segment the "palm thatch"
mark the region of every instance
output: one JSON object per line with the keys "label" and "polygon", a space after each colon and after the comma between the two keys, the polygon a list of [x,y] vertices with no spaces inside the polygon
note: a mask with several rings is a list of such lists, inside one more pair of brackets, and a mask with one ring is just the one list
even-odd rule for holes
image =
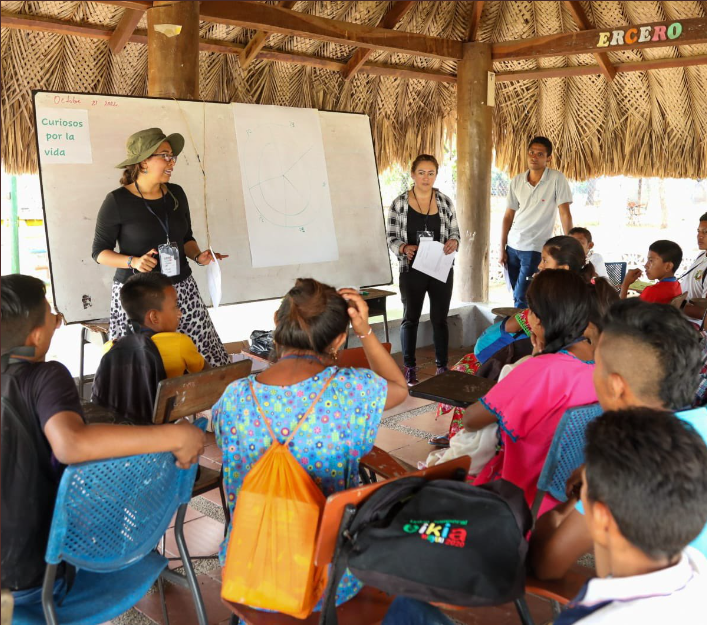
{"label": "palm thatch", "polygon": [[[549,136],[556,145],[556,165],[570,177],[580,180],[603,175],[623,175],[707,178],[707,65],[616,74],[612,82],[598,75],[497,82],[494,116],[494,138],[497,164],[513,175],[525,167],[525,144],[535,133]],[[441,154],[444,143],[453,139],[456,122],[456,89],[455,84],[359,73],[346,82],[337,71],[257,59],[243,70],[236,55],[200,52],[200,96],[205,100],[274,104],[366,113],[372,118],[378,163],[381,170],[394,163],[408,163],[420,151]],[[147,45],[129,42],[118,55],[111,54],[106,41],[42,32],[1,28],[2,105],[2,162],[9,172],[33,172],[37,170],[30,89],[39,89],[135,95],[147,95]],[[578,29],[564,2],[485,1],[476,39],[485,42],[509,41]],[[707,16],[707,3],[695,1],[597,1],[581,3],[590,21],[601,28]],[[461,41],[466,39],[473,3],[422,1],[406,14],[396,28]],[[3,14],[23,14],[116,28],[124,9],[92,2],[11,2],[1,2]],[[340,20],[376,26],[389,8],[390,2],[347,0],[331,2],[298,2],[293,10]],[[345,61],[356,51],[354,47],[284,35],[270,35],[267,47]],[[613,63],[707,55],[706,44],[607,53]],[[493,63],[495,72],[595,64],[592,54]],[[456,62],[378,51],[369,60],[456,74]],[[255,33],[251,29],[201,22],[201,37],[246,44]]]}

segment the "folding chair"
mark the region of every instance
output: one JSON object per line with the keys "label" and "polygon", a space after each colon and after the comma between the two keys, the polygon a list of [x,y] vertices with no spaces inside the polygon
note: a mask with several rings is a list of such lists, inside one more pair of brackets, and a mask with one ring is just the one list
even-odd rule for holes
{"label": "folding chair", "polygon": [[[185,514],[197,468],[196,464],[188,470],[177,469],[172,453],[157,453],[84,463],[70,466],[65,469],[58,491],[46,555],[47,566],[42,591],[42,602],[29,606],[16,606],[13,621],[16,625],[37,624],[97,624],[109,621],[126,611],[145,595],[157,579],[161,594],[165,619],[168,623],[161,578],[167,575],[168,560],[154,549],[166,531],[175,512]],[[200,625],[208,624],[199,585],[190,562],[183,535],[177,533],[177,545],[184,562],[186,577],[180,579],[191,589]],[[56,606],[53,594],[58,567],[63,562],[76,568],[76,573],[66,597]]]}
{"label": "folding chair", "polygon": [[584,460],[585,432],[587,425],[594,419],[602,414],[602,410],[598,402],[568,409],[564,414],[557,427],[540,476],[538,482],[538,490],[532,507],[533,519],[537,519],[537,515],[546,493],[560,501],[566,501],[566,483],[573,471],[583,464]]}
{"label": "folding chair", "polygon": [[685,292],[675,297],[670,301],[670,305],[680,310],[684,307],[687,301],[687,292]]}
{"label": "folding chair", "polygon": [[606,262],[605,266],[610,283],[619,291],[626,275],[627,267],[627,262]]}
{"label": "folding chair", "polygon": [[[250,374],[253,361],[244,360],[235,363],[193,374],[162,380],[158,387],[152,418],[153,423],[159,424],[177,420],[211,408],[219,399],[229,384]],[[193,497],[201,495],[215,488],[219,489],[223,509],[226,521],[224,529],[224,536],[230,521],[230,515],[223,488],[222,472],[202,466],[192,492]]]}

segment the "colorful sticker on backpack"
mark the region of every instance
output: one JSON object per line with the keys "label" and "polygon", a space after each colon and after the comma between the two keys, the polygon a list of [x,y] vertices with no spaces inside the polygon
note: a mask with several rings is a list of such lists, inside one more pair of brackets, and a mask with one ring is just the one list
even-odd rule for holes
{"label": "colorful sticker on backpack", "polygon": [[435,544],[442,544],[454,547],[464,547],[466,542],[467,532],[465,528],[459,526],[467,526],[468,520],[411,520],[402,527],[405,533],[413,534],[417,533],[422,539]]}

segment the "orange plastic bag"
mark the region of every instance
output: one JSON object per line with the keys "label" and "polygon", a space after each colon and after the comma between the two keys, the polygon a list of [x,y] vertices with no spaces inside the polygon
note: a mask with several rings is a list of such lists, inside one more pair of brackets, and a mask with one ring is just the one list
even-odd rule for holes
{"label": "orange plastic bag", "polygon": [[314,481],[289,451],[288,445],[304,422],[312,413],[316,404],[333,378],[327,380],[319,394],[283,444],[278,441],[260,406],[251,383],[250,388],[252,396],[273,440],[271,446],[244,478],[234,510],[225,566],[222,572],[222,597],[226,600],[258,608],[273,610],[303,619],[309,615],[323,594],[327,579],[326,567],[315,567],[314,560],[317,534],[326,499]]}

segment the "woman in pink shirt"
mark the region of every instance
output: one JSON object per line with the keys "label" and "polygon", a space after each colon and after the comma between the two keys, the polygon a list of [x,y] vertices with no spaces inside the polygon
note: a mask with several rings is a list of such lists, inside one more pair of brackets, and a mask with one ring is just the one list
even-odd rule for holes
{"label": "woman in pink shirt", "polygon": [[[589,321],[597,318],[597,300],[594,287],[573,272],[551,269],[542,272],[534,279],[527,294],[530,311],[529,319],[535,356],[520,364],[477,403],[469,407],[464,414],[463,423],[466,431],[476,431],[490,424],[498,423],[501,448],[482,470],[474,483],[482,484],[497,478],[504,478],[522,488],[529,506],[533,503],[537,489],[537,482],[558,423],[567,408],[597,402],[592,379],[594,346],[584,337]],[[547,497],[541,510],[557,505],[554,499]]]}

